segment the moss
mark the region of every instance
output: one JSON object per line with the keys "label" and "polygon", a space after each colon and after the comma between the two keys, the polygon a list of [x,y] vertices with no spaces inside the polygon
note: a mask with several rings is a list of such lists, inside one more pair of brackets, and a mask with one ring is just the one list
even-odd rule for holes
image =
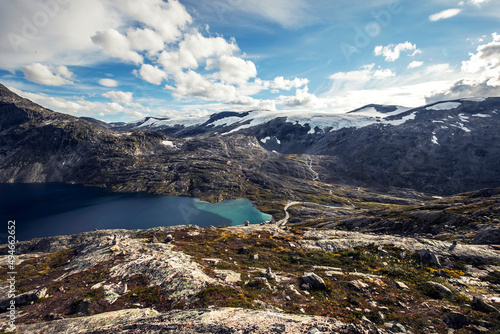
{"label": "moss", "polygon": [[199,300],[197,303],[200,307],[207,307],[212,305],[220,307],[231,307],[254,308],[252,295],[248,292],[239,291],[235,289],[230,287],[216,286],[211,286],[197,293]]}
{"label": "moss", "polygon": [[[71,249],[61,250],[61,251],[49,254],[43,257],[25,261],[17,267],[17,273],[16,280],[20,281],[26,279],[31,279],[36,278],[42,276],[48,276],[53,272],[58,270],[69,261],[75,257],[76,251]],[[4,280],[7,278],[7,274],[5,273],[2,275],[0,275],[0,280]]]}

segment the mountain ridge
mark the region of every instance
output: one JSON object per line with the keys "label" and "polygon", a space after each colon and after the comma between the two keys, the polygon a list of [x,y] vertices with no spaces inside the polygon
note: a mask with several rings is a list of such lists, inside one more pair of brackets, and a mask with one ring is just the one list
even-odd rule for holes
{"label": "mountain ridge", "polygon": [[[383,193],[397,188],[442,195],[500,186],[500,140],[495,129],[500,128],[500,98],[466,99],[439,102],[413,109],[394,106],[367,105],[346,115],[336,115],[313,112],[300,115],[285,115],[266,111],[228,112],[212,115],[206,120],[197,120],[200,125],[187,127],[172,120],[159,120],[159,122],[173,122],[168,128],[152,130],[157,119],[150,117],[145,120],[151,123],[146,126],[142,123],[132,128],[115,127],[51,111],[20,97],[3,87],[0,102],[0,182],[64,182],[103,186],[118,191],[143,191],[161,194],[203,197],[212,201],[237,197],[249,197],[253,200],[273,197],[294,199],[311,198],[315,192],[324,200],[335,201],[331,195],[339,184],[348,188],[367,187]],[[312,128],[309,119],[320,125]]]}

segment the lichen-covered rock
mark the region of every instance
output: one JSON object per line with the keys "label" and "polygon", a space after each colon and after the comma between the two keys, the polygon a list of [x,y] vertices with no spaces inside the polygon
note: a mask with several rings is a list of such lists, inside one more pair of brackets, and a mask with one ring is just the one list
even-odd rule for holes
{"label": "lichen-covered rock", "polygon": [[431,291],[428,292],[432,295],[437,295],[435,296],[444,295],[448,296],[452,295],[452,291],[448,288],[442,284],[435,282],[430,281],[426,283],[427,288]]}
{"label": "lichen-covered rock", "polygon": [[202,334],[225,333],[249,333],[270,334],[279,333],[286,334],[307,333],[311,330],[322,333],[370,333],[369,329],[361,325],[346,324],[332,318],[316,316],[284,314],[265,311],[259,311],[235,308],[211,308],[180,311],[173,311],[162,314],[150,309],[142,309],[124,310],[106,313],[88,317],[57,320],[41,324],[20,325],[18,331],[25,334],[58,334],[62,333],[109,334],[121,333],[138,334],[146,333],[151,334]]}
{"label": "lichen-covered rock", "polygon": [[[23,293],[16,296],[15,298],[2,300],[0,303],[0,312],[5,312],[7,309],[11,304],[11,300],[13,301],[15,306],[19,306],[39,299],[47,296],[47,288],[43,288],[35,290],[34,290]],[[2,296],[5,297],[7,296]]]}

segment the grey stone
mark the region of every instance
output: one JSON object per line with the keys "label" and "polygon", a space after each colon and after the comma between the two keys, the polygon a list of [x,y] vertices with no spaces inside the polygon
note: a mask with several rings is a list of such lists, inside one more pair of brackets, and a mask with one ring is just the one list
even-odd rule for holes
{"label": "grey stone", "polygon": [[310,272],[308,273],[304,273],[304,274],[301,278],[301,282],[304,284],[308,284],[312,290],[322,290],[326,288],[326,285],[323,279],[314,273]]}
{"label": "grey stone", "polygon": [[[43,289],[38,289],[29,291],[19,295],[12,299],[17,307],[18,306],[26,304],[30,302],[35,301],[41,298],[43,298],[47,296],[47,288],[41,288]],[[7,299],[0,302],[0,312],[5,312],[10,305],[11,303],[11,299]]]}
{"label": "grey stone", "polygon": [[321,332],[315,327],[311,328],[308,332],[308,334],[321,334]]}
{"label": "grey stone", "polygon": [[368,287],[368,284],[365,283],[360,280],[353,280],[348,283],[349,287],[353,288],[354,290],[361,291]]}
{"label": "grey stone", "polygon": [[425,249],[420,251],[420,261],[425,264],[441,266],[439,259],[435,253],[427,249]]}
{"label": "grey stone", "polygon": [[169,236],[168,234],[164,240],[165,243],[170,243],[174,241],[174,237],[173,236],[169,234]]}
{"label": "grey stone", "polygon": [[406,251],[402,250],[400,254],[399,255],[400,259],[405,259],[407,255]]}
{"label": "grey stone", "polygon": [[404,283],[399,281],[395,281],[395,283],[398,287],[399,288],[405,290],[409,290],[409,287]]}
{"label": "grey stone", "polygon": [[361,321],[367,324],[372,324],[372,321],[367,318],[367,317],[363,315],[361,319]]}
{"label": "grey stone", "polygon": [[401,324],[397,322],[387,322],[383,325],[393,333],[407,333],[407,331],[405,327]]}

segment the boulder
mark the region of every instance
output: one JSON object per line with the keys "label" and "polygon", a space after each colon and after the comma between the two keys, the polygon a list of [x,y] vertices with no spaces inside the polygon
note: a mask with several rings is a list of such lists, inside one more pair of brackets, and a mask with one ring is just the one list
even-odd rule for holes
{"label": "boulder", "polygon": [[326,285],[323,279],[314,273],[310,272],[311,273],[304,273],[304,275],[300,278],[301,284],[299,285],[307,285],[313,290],[322,290],[326,289]]}
{"label": "boulder", "polygon": [[360,280],[353,280],[348,283],[348,286],[354,289],[354,290],[361,291],[365,289],[366,288],[368,288],[368,284],[367,284]]}
{"label": "boulder", "polygon": [[409,287],[404,283],[399,281],[395,281],[395,285],[396,284],[398,288],[405,290],[409,290]]}
{"label": "boulder", "polygon": [[268,281],[265,277],[256,277],[249,282],[248,285],[252,287],[266,287],[271,288],[271,287]]}
{"label": "boulder", "polygon": [[75,313],[79,315],[86,314],[88,314],[91,306],[92,304],[90,300],[86,299],[85,299],[78,303],[78,304],[76,308],[76,312]]}
{"label": "boulder", "polygon": [[496,245],[500,244],[500,228],[497,224],[492,226],[488,226],[477,233],[474,238],[472,242],[472,244],[485,244]]}
{"label": "boulder", "polygon": [[435,282],[430,281],[426,283],[426,284],[430,291],[429,290],[429,295],[432,297],[439,298],[443,296],[443,295],[448,296],[452,295],[452,291],[448,288],[442,284]]}
{"label": "boulder", "polygon": [[407,331],[405,327],[401,324],[397,322],[387,322],[383,325],[392,333],[407,333]]}
{"label": "boulder", "polygon": [[457,329],[463,328],[469,324],[469,320],[467,316],[461,313],[457,312],[450,312],[444,319],[445,322],[450,328]]}
{"label": "boulder", "polygon": [[174,237],[173,236],[169,234],[169,236],[168,234],[164,240],[165,243],[170,243],[174,241]]}
{"label": "boulder", "polygon": [[269,280],[276,280],[276,274],[273,273],[270,267],[268,267],[265,274],[265,278],[267,278]]}
{"label": "boulder", "polygon": [[[19,295],[14,298],[13,300],[15,303],[16,307],[22,305],[23,305],[47,296],[47,288],[41,288],[43,289],[32,290]],[[11,303],[11,299],[7,299],[0,302],[0,312],[5,312],[10,305]]]}
{"label": "boulder", "polygon": [[482,312],[489,313],[499,313],[499,310],[492,305],[488,303],[482,299],[478,297],[473,297],[472,305],[474,309],[475,309]]}
{"label": "boulder", "polygon": [[425,264],[432,265],[441,266],[439,259],[435,253],[427,249],[424,249],[420,251],[420,261]]}

